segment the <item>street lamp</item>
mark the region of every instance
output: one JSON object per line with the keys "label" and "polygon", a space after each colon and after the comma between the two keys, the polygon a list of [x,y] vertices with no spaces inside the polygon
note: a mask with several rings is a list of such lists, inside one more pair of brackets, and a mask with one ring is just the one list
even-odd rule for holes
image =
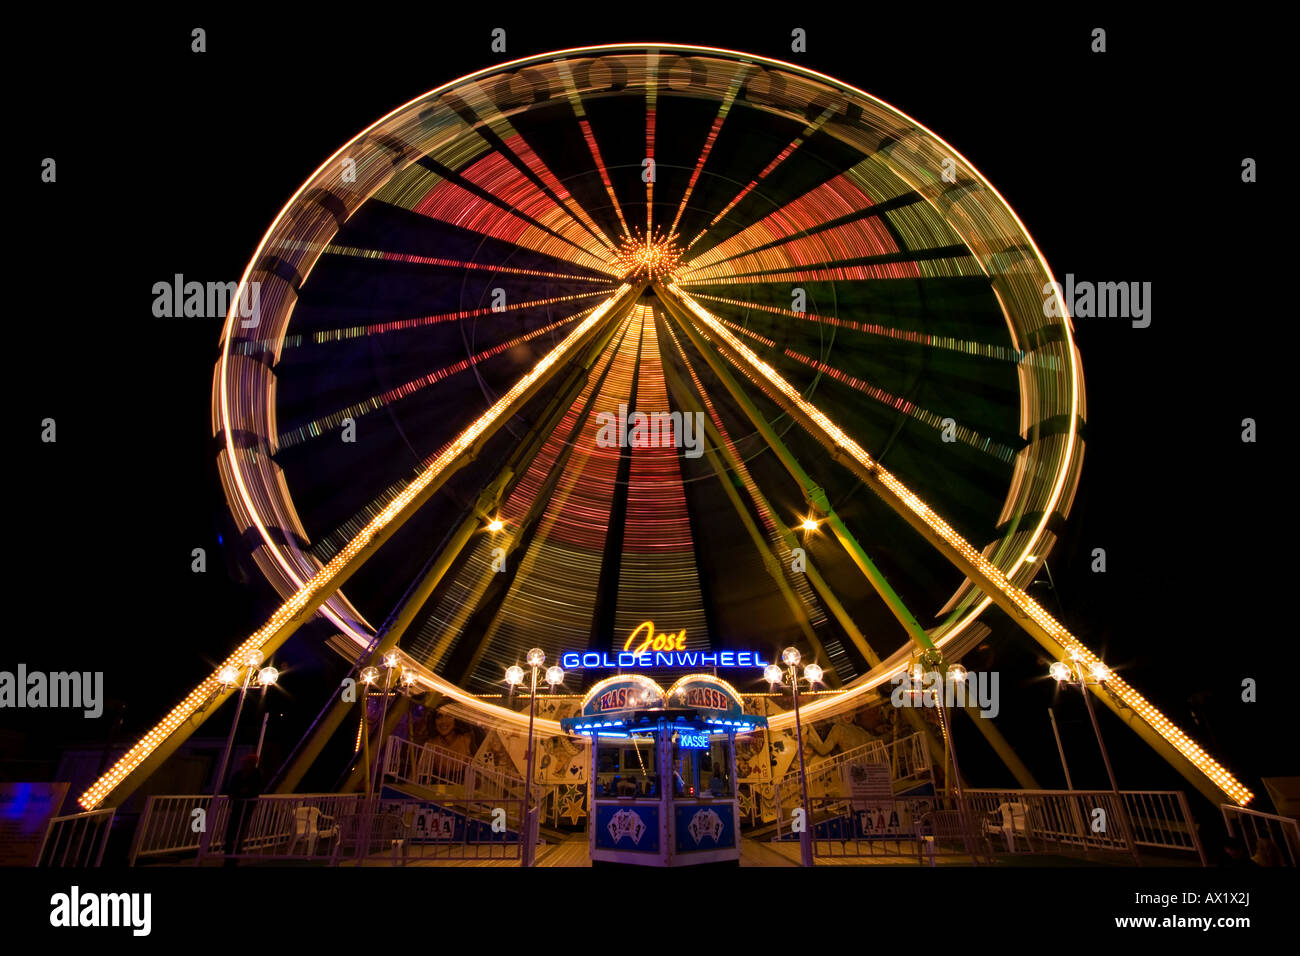
{"label": "street lamp", "polygon": [[371,792],[378,790],[378,779],[381,765],[384,760],[385,726],[388,703],[392,685],[394,672],[400,666],[400,656],[394,651],[389,651],[383,657],[382,663],[385,669],[385,680],[384,695],[381,707],[381,718],[379,722],[380,736],[377,757],[374,767],[370,769],[371,777],[369,788]]}
{"label": "street lamp", "polygon": [[361,706],[361,731],[363,758],[363,769],[368,796],[372,791],[371,770],[369,748],[368,704],[369,689],[375,684],[379,677],[379,670],[373,666],[367,666],[360,671],[358,676],[363,686],[359,695]]}
{"label": "street lamp", "polygon": [[1111,762],[1095,714],[1088,687],[1089,683],[1103,687],[1112,676],[1109,668],[1100,661],[1093,661],[1090,665],[1086,663],[1083,653],[1076,647],[1067,650],[1068,661],[1056,661],[1049,668],[1049,675],[1060,685],[1075,686],[1081,691],[1107,772],[1115,802],[1135,864],[1140,867],[1141,863],[1133,837],[1134,832],[1121,796]]}
{"label": "street lamp", "polygon": [[227,690],[242,681],[238,703],[228,736],[225,748],[214,783],[214,795],[220,795],[232,751],[234,741],[247,692],[250,686],[260,686],[265,694],[266,688],[275,685],[278,680],[279,672],[272,666],[262,667],[264,656],[260,650],[254,648],[246,653],[240,665],[226,664],[219,671],[217,677],[220,684]]}
{"label": "street lamp", "polygon": [[[961,664],[953,664],[947,668],[945,680],[936,690],[936,707],[945,739],[948,753],[951,757],[953,774],[952,787],[956,792],[959,802],[959,809],[965,811],[961,803],[961,777],[954,736],[953,719],[947,714],[945,706],[948,684],[964,683],[969,675]],[[967,699],[963,694],[963,700]]]}
{"label": "street lamp", "polygon": [[824,675],[821,667],[814,663],[806,665],[801,679],[797,669],[802,657],[798,649],[792,646],[784,649],[781,656],[788,670],[784,673],[779,665],[771,664],[765,668],[764,676],[773,687],[782,685],[787,680],[791,688],[796,726],[796,744],[798,753],[802,806],[805,814],[804,827],[800,834],[801,866],[813,866],[811,835],[813,817],[808,796],[799,699],[799,680],[807,680],[810,688],[821,681]]}
{"label": "street lamp", "polygon": [[[957,662],[946,667],[946,674],[941,653],[933,648],[920,654],[912,663],[912,694],[914,702],[924,703],[924,687],[926,668],[942,678],[934,689],[935,697],[934,703],[945,745],[945,760],[944,773],[946,794],[955,794],[958,815],[963,831],[969,835],[970,827],[961,785],[961,776],[952,719],[946,711],[946,698],[949,686],[965,682],[969,676],[966,668]],[[951,777],[947,766],[951,757]],[[968,699],[963,692],[962,700]]]}
{"label": "street lamp", "polygon": [[[535,846],[530,821],[531,786],[533,774],[535,705],[539,670],[545,665],[545,652],[540,648],[534,647],[527,652],[526,661],[531,669],[531,686],[529,702],[529,721],[526,751],[526,769],[523,811],[521,825],[521,866],[531,866]],[[505,670],[505,679],[512,690],[524,680],[524,669],[518,665],[512,665]],[[558,666],[553,665],[545,670],[545,679],[552,688],[564,680],[564,671]]]}

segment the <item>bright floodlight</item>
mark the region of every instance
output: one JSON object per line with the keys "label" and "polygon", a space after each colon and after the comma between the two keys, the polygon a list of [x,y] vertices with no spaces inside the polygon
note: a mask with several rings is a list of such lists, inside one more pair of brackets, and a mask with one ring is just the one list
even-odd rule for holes
{"label": "bright floodlight", "polygon": [[384,666],[391,669],[397,666],[400,660],[399,656],[395,651],[391,651],[384,655],[383,660]]}
{"label": "bright floodlight", "polygon": [[504,523],[500,518],[495,518],[490,521],[487,526],[487,529],[492,532],[500,532],[504,527]]}
{"label": "bright floodlight", "polygon": [[546,670],[546,680],[549,685],[557,685],[563,683],[565,677],[565,673],[561,667],[557,665],[553,665]]}
{"label": "bright floodlight", "polygon": [[781,683],[783,675],[780,667],[775,664],[768,664],[764,671],[764,678],[771,684],[777,684]]}
{"label": "bright floodlight", "polygon": [[401,682],[405,685],[409,686],[415,683],[418,678],[418,674],[413,670],[403,670],[401,677]]}
{"label": "bright floodlight", "polygon": [[788,665],[797,665],[801,659],[801,655],[797,648],[793,647],[788,647],[782,651],[782,661]]}
{"label": "bright floodlight", "polygon": [[1068,680],[1071,672],[1069,666],[1062,662],[1057,661],[1053,663],[1049,669],[1050,676],[1059,682]]}
{"label": "bright floodlight", "polygon": [[814,663],[807,665],[804,669],[804,677],[811,683],[818,683],[822,681],[823,675],[823,669],[818,665]]}
{"label": "bright floodlight", "polygon": [[231,685],[237,682],[239,677],[239,669],[229,664],[222,667],[219,671],[217,677],[220,683],[227,685]]}
{"label": "bright floodlight", "polygon": [[379,676],[378,669],[372,666],[368,666],[361,671],[359,675],[362,682],[368,684],[372,684],[378,680]]}
{"label": "bright floodlight", "polygon": [[527,652],[526,661],[531,667],[539,667],[543,665],[545,661],[545,652],[540,648],[534,647]]}
{"label": "bright floodlight", "polygon": [[522,683],[524,675],[523,668],[518,665],[512,665],[506,669],[505,676],[506,682],[512,686]]}
{"label": "bright floodlight", "polygon": [[1091,675],[1094,680],[1098,682],[1103,682],[1111,678],[1111,674],[1109,668],[1101,662],[1096,662],[1091,669]]}
{"label": "bright floodlight", "polygon": [[818,521],[812,518],[806,518],[802,521],[801,526],[802,530],[807,531],[815,531],[819,525]]}
{"label": "bright floodlight", "polygon": [[955,682],[964,682],[968,676],[967,671],[961,664],[954,664],[948,670],[948,675],[951,680]]}
{"label": "bright floodlight", "polygon": [[258,649],[251,649],[245,656],[244,661],[247,666],[255,668],[260,666],[264,660],[264,654]]}
{"label": "bright floodlight", "polygon": [[278,682],[279,672],[274,666],[268,666],[261,669],[258,674],[260,684],[264,686],[273,686]]}

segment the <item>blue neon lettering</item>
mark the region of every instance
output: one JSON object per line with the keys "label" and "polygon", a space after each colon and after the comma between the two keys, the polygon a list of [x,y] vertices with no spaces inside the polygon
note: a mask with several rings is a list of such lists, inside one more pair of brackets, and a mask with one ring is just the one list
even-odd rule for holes
{"label": "blue neon lettering", "polygon": [[765,668],[768,663],[762,659],[761,652],[724,650],[720,652],[707,653],[678,651],[634,652],[618,652],[612,656],[606,652],[563,652],[560,657],[560,664],[564,669],[603,668],[607,669],[636,667],[648,669],[658,667],[666,668],[713,667],[752,667]]}

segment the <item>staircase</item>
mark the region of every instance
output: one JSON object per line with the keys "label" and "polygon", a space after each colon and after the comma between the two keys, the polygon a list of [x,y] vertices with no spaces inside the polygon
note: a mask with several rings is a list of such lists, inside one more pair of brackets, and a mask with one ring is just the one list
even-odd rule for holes
{"label": "staircase", "polygon": [[[928,783],[933,785],[933,778],[922,734],[918,733],[888,743],[873,741],[840,753],[807,768],[808,796],[815,806],[818,798],[848,798],[843,782],[847,767],[865,764],[885,764],[889,766],[893,792],[897,796],[910,792]],[[780,831],[782,822],[790,819],[792,811],[802,803],[797,761],[793,761],[789,772],[773,781],[771,803],[777,808],[777,821],[756,826],[747,835],[754,839],[763,840]],[[823,816],[814,812],[814,824]]]}
{"label": "staircase", "polygon": [[[382,767],[382,785],[439,807],[460,806],[472,817],[489,814],[494,801],[507,801],[507,818],[511,829],[516,828],[525,788],[524,777],[473,763],[472,757],[430,744],[420,744],[398,737],[391,737],[387,740]],[[548,842],[561,842],[572,835],[542,825],[540,834]],[[533,788],[534,806],[539,803],[544,789],[535,784]]]}

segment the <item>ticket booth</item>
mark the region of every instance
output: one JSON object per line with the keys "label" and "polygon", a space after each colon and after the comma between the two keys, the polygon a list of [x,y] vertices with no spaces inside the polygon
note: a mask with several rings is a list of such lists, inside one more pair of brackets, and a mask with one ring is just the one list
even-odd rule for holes
{"label": "ticket booth", "polygon": [[589,848],[593,864],[609,863],[668,866],[740,862],[739,814],[736,785],[735,737],[766,725],[764,717],[744,713],[740,696],[730,684],[710,674],[693,674],[679,680],[666,691],[643,675],[619,675],[599,682],[585,695],[580,716],[562,720],[564,730],[592,739],[592,762],[589,777]]}

